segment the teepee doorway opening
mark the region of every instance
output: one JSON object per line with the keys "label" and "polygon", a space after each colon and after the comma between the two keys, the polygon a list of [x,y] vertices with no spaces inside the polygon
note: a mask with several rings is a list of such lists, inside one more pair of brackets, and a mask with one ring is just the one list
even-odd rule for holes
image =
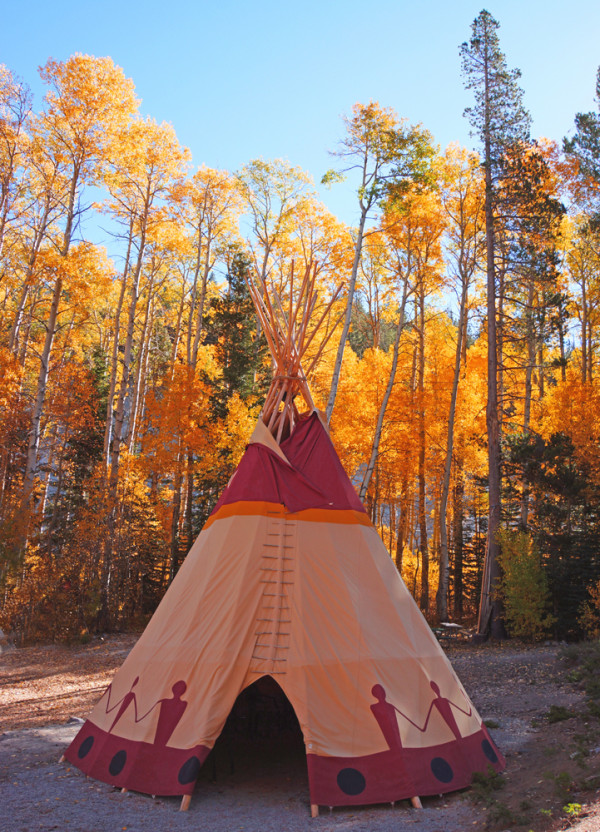
{"label": "teepee doorway opening", "polygon": [[303,735],[294,710],[283,690],[272,676],[264,675],[242,691],[237,698],[222,731],[203,768],[200,780],[215,781],[220,784],[242,780],[248,784],[266,780],[292,781],[297,788],[305,790],[308,799],[308,780],[306,756]]}

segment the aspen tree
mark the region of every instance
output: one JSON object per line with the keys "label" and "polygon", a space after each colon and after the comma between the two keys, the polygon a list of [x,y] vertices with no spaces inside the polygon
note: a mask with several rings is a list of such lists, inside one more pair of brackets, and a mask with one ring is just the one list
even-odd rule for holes
{"label": "aspen tree", "polygon": [[27,143],[26,133],[31,112],[32,97],[28,87],[17,79],[6,66],[0,64],[0,258],[2,254],[7,228],[15,222],[17,205],[24,186],[23,176],[24,154]]}
{"label": "aspen tree", "polygon": [[420,126],[409,126],[390,108],[382,108],[377,101],[365,105],[358,103],[354,105],[351,117],[345,117],[346,135],[341,141],[339,149],[331,154],[342,160],[342,172],[329,171],[323,178],[323,184],[329,184],[344,178],[349,171],[358,171],[358,185],[357,192],[359,211],[359,222],[354,234],[354,255],[346,292],[346,310],[335,363],[326,410],[327,420],[331,419],[337,393],[344,351],[347,342],[351,319],[357,278],[367,226],[367,221],[378,206],[394,192],[402,192],[413,182],[426,182],[428,174],[429,163],[433,153],[430,133]]}
{"label": "aspen tree", "polygon": [[[483,240],[483,194],[481,177],[478,170],[478,157],[451,146],[446,152],[442,165],[441,200],[447,223],[446,230],[447,258],[449,269],[449,280],[458,298],[459,309],[454,369],[447,432],[444,471],[439,510],[440,536],[440,550],[439,581],[436,602],[438,616],[441,622],[448,619],[448,595],[450,579],[450,562],[448,549],[447,512],[454,447],[455,418],[463,357],[466,352],[468,305],[469,289],[476,271]],[[460,507],[460,484],[454,494]]]}
{"label": "aspen tree", "polygon": [[[140,284],[147,258],[147,251],[164,221],[164,200],[168,198],[174,185],[183,176],[189,153],[179,145],[172,127],[147,119],[132,122],[116,138],[111,148],[112,156],[111,165],[106,167],[103,178],[111,196],[111,212],[129,228],[133,228],[131,265],[123,277],[122,291],[127,280],[129,292],[122,363],[113,402],[108,402],[109,418],[114,420],[105,464],[108,475],[108,526],[103,556],[102,595],[101,619],[106,626],[110,625],[111,610],[110,601],[116,522],[119,509],[117,502],[120,464],[122,445],[126,439],[127,398],[132,380],[135,327],[140,295]],[[113,349],[113,356],[119,352]]]}
{"label": "aspen tree", "polygon": [[132,84],[109,58],[98,59],[77,54],[64,63],[50,60],[41,71],[42,79],[51,87],[46,96],[46,111],[36,120],[35,131],[43,140],[44,151],[54,166],[60,169],[58,200],[62,207],[62,232],[58,247],[59,259],[55,260],[49,271],[53,286],[48,315],[45,323],[46,335],[41,354],[36,393],[32,413],[22,499],[23,517],[27,517],[37,471],[42,416],[46,395],[52,347],[57,329],[64,284],[68,273],[68,259],[75,232],[83,211],[81,203],[83,187],[94,178],[110,137],[137,107]]}

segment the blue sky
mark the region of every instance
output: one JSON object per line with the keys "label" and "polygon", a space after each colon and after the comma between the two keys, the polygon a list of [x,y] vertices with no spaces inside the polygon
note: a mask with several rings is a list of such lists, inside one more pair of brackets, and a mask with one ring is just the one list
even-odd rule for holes
{"label": "blue sky", "polygon": [[[36,71],[50,57],[61,61],[76,52],[111,57],[135,83],[144,114],[172,123],[182,144],[191,148],[194,163],[234,170],[252,158],[285,158],[308,171],[317,181],[334,162],[328,154],[342,134],[340,115],[349,112],[354,102],[375,99],[411,122],[421,122],[443,147],[454,140],[473,147],[462,111],[472,102],[462,85],[458,47],[470,34],[470,24],[483,6],[478,2],[438,0],[379,0],[371,6],[354,0],[306,0],[298,4],[261,0],[195,0],[75,2],[30,0],[27,4],[12,3],[3,10],[0,31],[0,60],[32,87],[39,107],[44,90]],[[500,40],[510,68],[520,67],[526,105],[533,116],[533,133],[560,140],[571,129],[575,112],[594,109],[595,72],[600,62],[600,3],[596,0],[572,0],[568,3],[549,0],[498,0],[485,6],[501,24]],[[323,201],[344,221],[353,222],[357,214],[349,185],[323,192]]]}

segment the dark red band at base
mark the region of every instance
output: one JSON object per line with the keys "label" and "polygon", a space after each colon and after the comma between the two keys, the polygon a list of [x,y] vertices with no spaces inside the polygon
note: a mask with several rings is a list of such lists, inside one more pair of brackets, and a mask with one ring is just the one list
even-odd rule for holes
{"label": "dark red band at base", "polygon": [[440,745],[423,748],[404,748],[361,757],[323,757],[312,754],[307,754],[311,803],[330,806],[363,805],[397,801],[406,798],[439,794],[464,788],[470,785],[475,772],[486,772],[490,765],[497,773],[505,768],[504,759],[490,738],[487,729],[483,728],[473,735]]}
{"label": "dark red band at base", "polygon": [[192,794],[201,767],[210,751],[208,747],[200,745],[190,749],[181,749],[134,741],[109,734],[87,721],[65,753],[65,759],[93,778],[120,788],[161,796]]}
{"label": "dark red band at base", "polygon": [[[471,784],[474,772],[486,772],[490,766],[497,772],[504,770],[505,761],[490,738],[486,728],[470,736],[436,746],[387,751],[361,757],[325,757],[312,754],[307,755],[311,803],[330,806],[363,805],[390,802],[412,797],[439,794],[464,788]],[[87,721],[65,753],[65,759],[91,777],[119,788],[164,796],[192,794],[201,768],[211,749],[202,744],[190,749],[181,749],[128,740],[108,733]]]}

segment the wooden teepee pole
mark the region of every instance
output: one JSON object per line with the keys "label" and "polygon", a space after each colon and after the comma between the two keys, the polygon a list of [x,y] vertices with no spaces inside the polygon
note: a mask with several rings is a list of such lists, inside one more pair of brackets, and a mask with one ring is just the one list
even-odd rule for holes
{"label": "wooden teepee pole", "polygon": [[[302,364],[303,358],[319,332],[342,288],[336,290],[315,325],[310,325],[319,300],[316,288],[317,267],[312,262],[306,265],[299,289],[293,262],[289,279],[289,295],[285,297],[283,289],[279,292],[273,287],[269,292],[265,281],[258,276],[247,278],[247,284],[273,360],[274,375],[261,412],[261,418],[278,443],[290,434],[301,415],[298,410],[295,399],[300,395],[311,412],[315,407]],[[333,328],[327,332],[310,364],[312,371],[337,325],[337,321]]]}

